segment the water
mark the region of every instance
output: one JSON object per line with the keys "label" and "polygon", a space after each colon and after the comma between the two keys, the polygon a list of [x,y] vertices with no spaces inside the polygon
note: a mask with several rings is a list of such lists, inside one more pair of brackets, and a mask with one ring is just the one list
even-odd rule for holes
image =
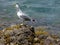
{"label": "water", "polygon": [[11,21],[11,23],[14,22],[18,22],[18,18],[16,14],[15,4],[18,3],[19,3],[20,7],[22,11],[30,16],[38,21],[36,25],[48,25],[55,26],[59,27],[60,25],[60,0],[0,0],[0,23],[4,22],[2,23],[6,22],[10,23]]}

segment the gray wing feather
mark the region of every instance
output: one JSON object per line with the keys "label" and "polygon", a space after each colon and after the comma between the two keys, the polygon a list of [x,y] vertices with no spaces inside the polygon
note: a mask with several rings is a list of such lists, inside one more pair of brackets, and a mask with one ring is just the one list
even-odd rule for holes
{"label": "gray wing feather", "polygon": [[23,18],[25,21],[31,21],[30,17],[23,15],[19,17]]}

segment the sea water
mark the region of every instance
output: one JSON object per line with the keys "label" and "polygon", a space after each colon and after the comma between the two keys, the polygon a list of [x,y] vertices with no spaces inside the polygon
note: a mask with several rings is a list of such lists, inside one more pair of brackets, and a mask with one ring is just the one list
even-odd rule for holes
{"label": "sea water", "polygon": [[20,7],[21,10],[28,15],[34,19],[38,21],[37,22],[36,25],[40,26],[41,25],[45,25],[58,26],[59,28],[60,24],[60,0],[0,0],[0,23],[9,22],[7,23],[18,22],[18,19],[19,21],[17,14],[16,16],[16,11],[15,4],[18,3],[19,3]]}

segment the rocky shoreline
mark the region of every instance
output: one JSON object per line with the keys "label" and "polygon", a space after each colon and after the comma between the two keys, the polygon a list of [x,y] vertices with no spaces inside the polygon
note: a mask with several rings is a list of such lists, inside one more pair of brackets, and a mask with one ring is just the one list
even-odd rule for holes
{"label": "rocky shoreline", "polygon": [[[35,27],[23,24],[13,24],[15,25],[11,25],[5,28],[0,30],[0,45],[60,45],[60,36],[52,34],[48,33],[50,32],[44,31],[47,30],[43,27],[36,27],[38,28]],[[1,24],[1,26],[2,26],[2,25]]]}

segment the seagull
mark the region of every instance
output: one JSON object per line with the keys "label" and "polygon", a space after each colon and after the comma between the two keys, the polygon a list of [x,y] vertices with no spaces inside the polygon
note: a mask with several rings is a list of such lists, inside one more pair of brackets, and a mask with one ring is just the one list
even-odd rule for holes
{"label": "seagull", "polygon": [[17,15],[21,20],[22,18],[23,22],[27,21],[31,21],[35,22],[35,20],[31,18],[31,17],[24,13],[22,11],[19,6],[19,4],[16,4],[15,6],[17,11]]}

